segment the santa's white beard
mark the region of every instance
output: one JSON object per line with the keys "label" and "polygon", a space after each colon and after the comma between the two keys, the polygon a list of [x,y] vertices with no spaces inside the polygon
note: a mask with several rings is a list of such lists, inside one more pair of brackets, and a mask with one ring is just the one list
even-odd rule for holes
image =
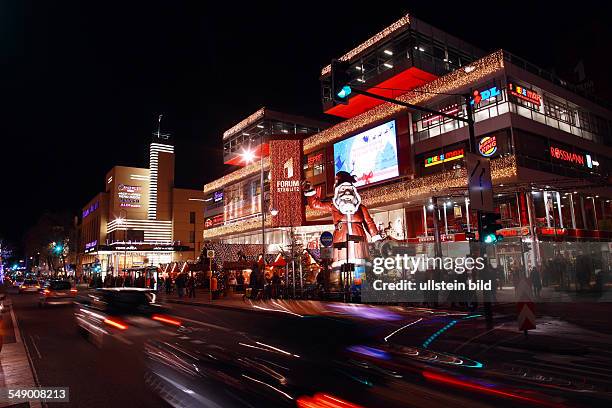
{"label": "santa's white beard", "polygon": [[337,202],[337,207],[339,211],[343,214],[355,214],[357,211],[357,205],[353,202],[344,201],[341,201]]}
{"label": "santa's white beard", "polygon": [[355,214],[357,211],[361,202],[361,198],[355,187],[349,183],[343,183],[335,188],[333,202],[334,206],[344,215]]}

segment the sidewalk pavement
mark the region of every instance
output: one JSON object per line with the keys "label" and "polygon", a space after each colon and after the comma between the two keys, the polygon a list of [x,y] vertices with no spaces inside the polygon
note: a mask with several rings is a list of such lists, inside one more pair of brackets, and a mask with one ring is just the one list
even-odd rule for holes
{"label": "sidewalk pavement", "polygon": [[158,292],[159,299],[168,303],[184,304],[225,309],[236,309],[253,310],[253,302],[243,300],[243,293],[237,293],[231,294],[226,297],[222,297],[218,299],[211,299],[210,293],[208,290],[196,289],[196,298],[190,298],[186,295],[181,298],[175,293],[167,295],[162,291]]}
{"label": "sidewalk pavement", "polygon": [[[11,305],[9,312],[5,312],[0,318],[9,319],[12,321],[12,330],[14,330],[14,342],[4,344],[0,353],[0,388],[30,388],[38,386],[35,380],[35,374],[31,366],[26,346],[21,337],[16,318]],[[29,405],[23,405],[33,408],[37,408],[41,407],[41,402],[29,402]],[[14,403],[4,402],[0,401],[0,407],[11,407],[16,405]],[[11,336],[7,335],[4,337],[13,337],[11,332]]]}

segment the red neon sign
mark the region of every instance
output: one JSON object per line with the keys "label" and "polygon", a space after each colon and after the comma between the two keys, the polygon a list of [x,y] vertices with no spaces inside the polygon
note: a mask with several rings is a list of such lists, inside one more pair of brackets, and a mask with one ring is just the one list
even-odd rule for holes
{"label": "red neon sign", "polygon": [[308,157],[308,166],[311,167],[315,164],[321,163],[323,160],[323,153],[319,153]]}
{"label": "red neon sign", "polygon": [[515,84],[509,83],[508,88],[510,94],[518,98],[539,106],[541,102],[541,96],[536,92]]}
{"label": "red neon sign", "polygon": [[553,235],[558,236],[563,236],[567,234],[567,230],[563,228],[542,227],[538,229],[542,236],[543,235],[549,236]]}
{"label": "red neon sign", "polygon": [[557,147],[551,146],[550,149],[550,153],[551,157],[560,160],[584,166],[584,156],[580,154],[569,152],[563,149]]}

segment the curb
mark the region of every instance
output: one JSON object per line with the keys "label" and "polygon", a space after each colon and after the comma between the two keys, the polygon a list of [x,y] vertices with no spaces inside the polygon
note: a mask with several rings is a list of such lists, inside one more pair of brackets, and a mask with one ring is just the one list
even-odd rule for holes
{"label": "curb", "polygon": [[277,316],[281,313],[284,314],[282,311],[278,311],[261,309],[257,309],[249,307],[238,307],[232,306],[222,305],[211,303],[202,303],[190,301],[185,301],[173,299],[167,299],[163,301],[167,302],[166,303],[186,305],[202,307],[225,310],[236,311],[240,311],[253,313],[266,314],[272,316]]}
{"label": "curb", "polygon": [[180,300],[176,299],[164,299],[163,301],[167,303],[180,304],[188,305],[205,307],[221,309],[230,310],[242,310],[251,311],[251,308],[246,308],[223,305],[216,304],[212,303],[206,303]]}
{"label": "curb", "polygon": [[262,304],[260,309],[250,306],[259,306],[254,304],[243,303],[245,307],[233,306],[211,303],[204,303],[174,299],[165,299],[164,302],[174,304],[188,305],[234,311],[264,314],[270,316],[279,317],[279,315],[293,316],[302,316],[298,313],[290,312],[283,310],[272,309],[267,306],[269,305]]}

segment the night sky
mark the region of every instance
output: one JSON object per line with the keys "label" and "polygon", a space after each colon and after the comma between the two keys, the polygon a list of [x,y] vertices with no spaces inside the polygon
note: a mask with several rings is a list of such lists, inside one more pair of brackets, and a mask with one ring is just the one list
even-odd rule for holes
{"label": "night sky", "polygon": [[55,1],[1,0],[0,5],[0,132],[1,142],[0,235],[19,244],[23,233],[46,210],[69,210],[75,213],[95,194],[104,188],[104,174],[114,165],[148,166],[147,145],[159,113],[164,113],[163,130],[172,133],[176,144],[176,186],[198,188],[222,173],[221,132],[262,106],[304,115],[321,115],[318,75],[323,66],[410,11],[422,20],[487,50],[503,48],[569,78],[578,60],[583,58],[587,75],[594,80],[599,94],[610,101],[612,90],[609,79],[612,31],[609,11],[581,0],[570,7],[561,2],[497,2],[378,2],[314,1],[255,2],[163,1]]}

